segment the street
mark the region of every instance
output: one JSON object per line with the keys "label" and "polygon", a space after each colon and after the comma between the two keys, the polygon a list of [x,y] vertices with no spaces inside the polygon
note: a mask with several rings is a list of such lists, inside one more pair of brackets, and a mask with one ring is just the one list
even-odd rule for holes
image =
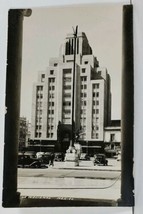
{"label": "street", "polygon": [[55,163],[56,166],[43,169],[30,169],[26,168],[24,169],[18,168],[18,190],[21,194],[21,196],[37,197],[56,198],[63,198],[68,200],[69,198],[76,199],[74,198],[91,199],[104,199],[117,200],[120,196],[120,172],[119,168],[112,165],[106,168],[106,166],[97,166],[93,167],[90,162],[83,162],[81,163],[81,167],[77,167],[72,169],[64,168],[64,163]]}
{"label": "street", "polygon": [[74,170],[68,169],[57,169],[53,168],[39,169],[30,169],[26,168],[24,169],[18,169],[18,177],[25,177],[48,178],[81,178],[86,179],[90,178],[101,179],[116,179],[120,174],[120,172],[118,171],[106,171],[86,170],[78,170],[72,169]]}

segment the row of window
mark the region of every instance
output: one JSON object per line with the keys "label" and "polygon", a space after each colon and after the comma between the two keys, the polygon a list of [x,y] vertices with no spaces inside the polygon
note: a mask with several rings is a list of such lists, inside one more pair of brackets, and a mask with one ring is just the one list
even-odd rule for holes
{"label": "row of window", "polygon": [[41,116],[36,118],[36,123],[41,123],[42,121],[42,117]]}
{"label": "row of window", "polygon": [[83,82],[87,81],[87,77],[86,76],[82,76],[81,78],[81,82]]}
{"label": "row of window", "polygon": [[99,87],[99,83],[95,83],[97,84],[93,84],[93,89],[98,89]]}
{"label": "row of window", "polygon": [[36,125],[36,129],[41,130],[42,129],[42,125]]}
{"label": "row of window", "polygon": [[93,100],[93,106],[98,105],[99,105],[99,100],[95,100],[97,101]]}
{"label": "row of window", "polygon": [[99,113],[99,109],[92,109],[92,114],[98,114]]}
{"label": "row of window", "polygon": [[69,101],[64,101],[63,104],[63,106],[71,106],[71,102]]}
{"label": "row of window", "polygon": [[43,94],[37,94],[37,98],[43,98]]}
{"label": "row of window", "polygon": [[99,139],[99,133],[92,132],[92,138]]}
{"label": "row of window", "polygon": [[43,86],[37,86],[37,91],[42,91],[43,90]]}
{"label": "row of window", "polygon": [[52,109],[53,110],[48,110],[48,114],[54,114],[54,110]]}
{"label": "row of window", "polygon": [[49,138],[53,138],[53,133],[47,133],[47,137]]}
{"label": "row of window", "polygon": [[63,71],[64,75],[69,74],[71,74],[71,69],[63,69]]}
{"label": "row of window", "polygon": [[51,86],[49,86],[49,90],[55,90],[55,86],[53,85]]}
{"label": "row of window", "polygon": [[99,97],[99,92],[93,92],[93,97]]}
{"label": "row of window", "polygon": [[42,110],[41,109],[37,109],[37,115],[40,114],[42,115]]}
{"label": "row of window", "polygon": [[66,90],[70,90],[71,89],[71,85],[64,85],[63,89]]}
{"label": "row of window", "polygon": [[55,81],[55,78],[49,78],[49,84],[52,83],[56,82]]}
{"label": "row of window", "polygon": [[81,85],[81,89],[87,89],[87,85]]}
{"label": "row of window", "polygon": [[36,135],[35,136],[40,138],[42,135],[42,133],[40,132],[36,132]]}
{"label": "row of window", "polygon": [[72,78],[71,80],[71,77],[64,77],[63,80],[63,82],[71,82]]}
{"label": "row of window", "polygon": [[99,126],[95,125],[97,126],[92,125],[92,130],[99,130]]}
{"label": "row of window", "polygon": [[54,128],[54,126],[53,125],[49,125],[47,126],[48,130],[53,130]]}

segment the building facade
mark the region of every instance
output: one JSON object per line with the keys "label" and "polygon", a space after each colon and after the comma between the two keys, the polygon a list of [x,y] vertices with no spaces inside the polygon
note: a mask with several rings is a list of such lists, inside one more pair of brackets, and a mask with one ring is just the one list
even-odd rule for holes
{"label": "building facade", "polygon": [[[47,70],[39,72],[38,81],[33,86],[32,114],[31,127],[31,141],[35,146],[37,145],[45,147],[55,146],[58,141],[58,131],[59,123],[65,132],[65,133],[61,141],[66,144],[66,149],[69,145],[70,133],[65,130],[71,129],[72,121],[72,113],[73,113],[75,133],[78,132],[78,140],[81,144],[84,150],[87,146],[92,149],[94,148],[100,147],[104,140],[104,130],[111,120],[111,102],[110,77],[106,68],[100,67],[96,57],[92,55],[92,51],[85,33],[82,32],[77,34],[76,46],[75,77],[73,81],[74,63],[74,42],[75,42],[73,34],[68,34],[62,47],[58,58],[51,58]],[[73,102],[74,102],[74,112],[72,112]],[[74,88],[74,101],[73,99],[73,86]]]}
{"label": "building facade", "polygon": [[118,153],[121,149],[121,121],[119,120],[111,120],[110,124],[106,127],[105,128],[104,137],[104,141],[105,149],[107,156],[111,157]]}
{"label": "building facade", "polygon": [[26,118],[27,117],[20,117],[19,132],[19,150],[23,150],[23,148],[28,147],[28,142],[30,141],[31,135],[30,128],[31,130],[30,124]]}

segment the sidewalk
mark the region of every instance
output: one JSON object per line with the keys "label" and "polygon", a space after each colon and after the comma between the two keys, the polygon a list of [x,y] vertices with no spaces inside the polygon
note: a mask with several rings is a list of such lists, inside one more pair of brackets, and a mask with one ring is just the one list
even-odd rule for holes
{"label": "sidewalk", "polygon": [[71,169],[78,170],[89,170],[106,171],[121,171],[121,162],[116,160],[117,159],[108,159],[108,166],[98,165],[96,165],[94,166],[92,161],[81,161],[79,162],[79,166],[72,166],[66,162],[57,162],[55,161],[54,163],[54,167],[52,168],[59,169],[69,169],[73,170]]}

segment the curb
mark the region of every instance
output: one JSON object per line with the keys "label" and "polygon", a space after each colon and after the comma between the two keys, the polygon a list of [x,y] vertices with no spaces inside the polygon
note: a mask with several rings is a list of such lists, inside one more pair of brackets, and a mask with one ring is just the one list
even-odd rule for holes
{"label": "curb", "polygon": [[72,168],[68,167],[70,168],[64,167],[54,167],[50,169],[57,169],[70,170],[85,170],[98,171],[112,171],[121,172],[121,169],[99,169],[85,168],[77,168],[79,167]]}

